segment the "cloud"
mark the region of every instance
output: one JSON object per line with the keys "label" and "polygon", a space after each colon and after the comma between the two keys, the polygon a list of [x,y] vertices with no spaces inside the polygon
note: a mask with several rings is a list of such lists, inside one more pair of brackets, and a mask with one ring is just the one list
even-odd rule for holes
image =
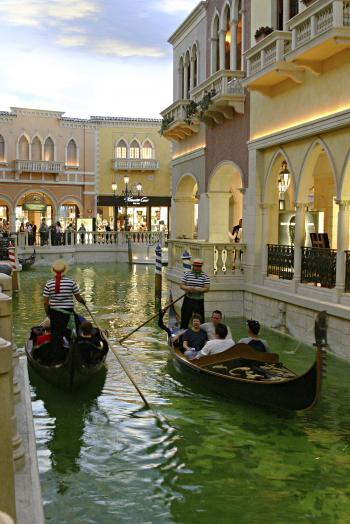
{"label": "cloud", "polygon": [[69,21],[86,18],[96,14],[99,10],[97,4],[91,0],[65,0],[1,0],[0,7],[0,12],[3,16],[5,21],[12,25],[27,26],[39,26],[50,23]]}
{"label": "cloud", "polygon": [[123,57],[133,57],[138,56],[154,58],[160,58],[166,55],[165,54],[164,51],[155,47],[149,47],[114,39],[104,39],[95,44],[93,48],[98,54],[111,55]]}
{"label": "cloud", "polygon": [[170,14],[181,12],[188,13],[188,15],[199,2],[199,0],[157,0],[154,4],[153,8],[158,11],[164,12]]}
{"label": "cloud", "polygon": [[86,37],[77,35],[61,35],[63,36],[59,36],[56,40],[56,43],[64,47],[81,47],[86,45],[87,41]]}

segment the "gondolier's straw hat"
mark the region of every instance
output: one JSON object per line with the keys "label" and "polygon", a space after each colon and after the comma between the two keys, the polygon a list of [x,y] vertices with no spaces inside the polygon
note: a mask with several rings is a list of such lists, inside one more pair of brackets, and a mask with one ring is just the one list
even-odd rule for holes
{"label": "gondolier's straw hat", "polygon": [[202,266],[203,264],[203,260],[201,259],[195,259],[192,261],[192,265],[197,266]]}
{"label": "gondolier's straw hat", "polygon": [[64,260],[63,259],[59,259],[54,262],[52,266],[52,271],[55,273],[61,273],[63,276],[68,270],[68,266]]}

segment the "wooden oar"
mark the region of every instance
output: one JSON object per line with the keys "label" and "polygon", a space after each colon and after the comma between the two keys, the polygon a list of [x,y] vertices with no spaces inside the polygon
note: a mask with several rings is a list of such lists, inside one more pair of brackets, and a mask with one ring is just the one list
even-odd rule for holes
{"label": "wooden oar", "polygon": [[[120,344],[141,328],[159,316],[159,312],[155,314],[136,328],[123,337],[117,340]],[[185,294],[179,297],[175,300],[168,304],[162,311],[164,312],[174,304],[180,300],[185,297]]]}
{"label": "wooden oar", "polygon": [[102,330],[93,314],[89,308],[86,303],[84,304],[94,323],[101,333],[101,336],[103,336],[109,347],[117,359],[120,365],[140,396],[144,403],[147,408],[151,409],[151,408],[147,400],[139,388],[134,379],[131,373],[128,369],[125,363],[115,348],[113,347],[104,331]]}

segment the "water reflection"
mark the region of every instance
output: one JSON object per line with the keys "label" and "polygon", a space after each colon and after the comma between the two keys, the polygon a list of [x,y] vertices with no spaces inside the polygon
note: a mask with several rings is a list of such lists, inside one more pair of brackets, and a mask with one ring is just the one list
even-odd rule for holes
{"label": "water reflection", "polygon": [[51,454],[51,460],[52,468],[59,474],[67,474],[79,471],[79,460],[81,448],[84,442],[83,439],[85,424],[92,411],[97,409],[98,398],[102,391],[106,377],[106,369],[102,369],[100,373],[94,377],[94,382],[79,390],[72,393],[60,391],[46,382],[34,372],[30,370],[30,379],[35,397],[33,397],[41,400],[48,415],[52,420],[52,428],[50,437],[47,441],[47,447]]}

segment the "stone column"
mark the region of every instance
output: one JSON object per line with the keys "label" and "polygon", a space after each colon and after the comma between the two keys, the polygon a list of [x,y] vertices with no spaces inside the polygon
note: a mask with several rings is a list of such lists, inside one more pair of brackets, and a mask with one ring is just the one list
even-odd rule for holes
{"label": "stone column", "polygon": [[229,216],[229,201],[231,194],[228,192],[207,192],[208,204],[208,216],[209,220],[208,227],[208,241],[211,242],[225,243],[229,242],[228,233],[230,231]]}
{"label": "stone column", "polygon": [[183,89],[184,99],[187,99],[188,97],[187,89],[188,83],[188,73],[189,71],[188,64],[185,64],[184,69],[184,84]]}
{"label": "stone column", "polygon": [[288,29],[288,24],[290,17],[290,0],[283,0],[283,31],[287,31]]}
{"label": "stone column", "polygon": [[336,200],[336,204],[338,205],[338,218],[337,243],[336,277],[335,294],[334,300],[339,303],[341,295],[345,290],[345,252],[349,247],[349,201]]}
{"label": "stone column", "polygon": [[262,203],[260,204],[261,214],[261,272],[263,281],[267,276],[267,268],[268,256],[267,245],[269,242],[269,223],[270,211],[273,207],[274,204]]}
{"label": "stone column", "polygon": [[294,254],[294,274],[293,283],[294,293],[297,289],[297,285],[301,282],[301,267],[302,255],[301,248],[304,244],[305,240],[305,220],[307,204],[303,203],[295,203],[296,210],[295,219],[295,231]]}
{"label": "stone column", "polygon": [[191,195],[186,197],[177,197],[174,199],[176,210],[175,209],[176,217],[176,221],[174,234],[174,238],[178,238],[184,236],[187,238],[192,239],[194,230],[194,199]]}
{"label": "stone column", "polygon": [[220,70],[224,70],[225,68],[225,43],[226,31],[222,29],[222,30],[219,31],[219,57],[220,55],[219,61],[220,59],[219,68]]}
{"label": "stone column", "polygon": [[234,72],[237,68],[237,20],[233,20],[231,24],[231,38],[230,59],[230,69]]}
{"label": "stone column", "polygon": [[191,56],[190,61],[190,90],[191,92],[194,87],[194,76],[195,78],[194,72],[194,68],[195,62],[194,57]]}

